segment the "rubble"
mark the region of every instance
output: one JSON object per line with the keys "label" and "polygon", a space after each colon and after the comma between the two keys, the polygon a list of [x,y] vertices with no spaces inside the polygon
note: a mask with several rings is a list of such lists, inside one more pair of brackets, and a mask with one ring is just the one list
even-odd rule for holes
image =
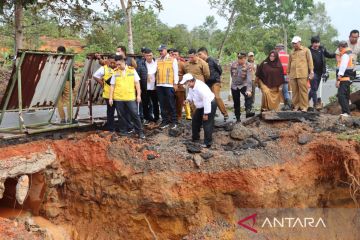
{"label": "rubble", "polygon": [[308,134],[301,134],[300,136],[299,134],[298,141],[298,142],[300,145],[304,145],[308,143],[312,140],[312,136]]}
{"label": "rubble", "polygon": [[29,177],[26,175],[22,175],[18,180],[18,182],[16,186],[16,199],[17,201],[21,206],[24,202],[26,197],[27,197],[29,189]]}

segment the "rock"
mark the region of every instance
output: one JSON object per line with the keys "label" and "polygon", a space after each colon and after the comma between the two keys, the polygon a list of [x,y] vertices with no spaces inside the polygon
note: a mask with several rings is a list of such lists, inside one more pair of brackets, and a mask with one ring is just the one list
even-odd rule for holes
{"label": "rock", "polygon": [[356,108],[360,110],[360,90],[358,91],[357,91],[353,93],[350,94],[350,99],[351,103],[356,105],[358,107]]}
{"label": "rock", "polygon": [[204,152],[206,153],[201,153],[200,156],[205,160],[207,160],[213,157],[214,155],[213,154],[209,152]]}
{"label": "rock", "polygon": [[230,151],[234,150],[235,147],[233,142],[230,142],[224,145],[223,146],[224,151]]}
{"label": "rock", "polygon": [[277,133],[272,133],[268,135],[269,139],[273,140],[274,141],[280,138],[279,134]]}
{"label": "rock", "polygon": [[224,126],[224,130],[228,132],[232,131],[234,128],[234,124],[232,123],[228,123]]}
{"label": "rock", "polygon": [[16,186],[16,196],[17,202],[21,205],[23,204],[28,194],[29,188],[29,177],[26,175],[24,175],[20,177]]}
{"label": "rock", "polygon": [[240,149],[250,149],[257,148],[259,146],[259,142],[256,140],[252,138],[248,138],[244,140],[242,144],[241,146],[240,144]]}
{"label": "rock", "polygon": [[116,134],[113,134],[110,139],[110,142],[114,142],[118,140],[116,139],[118,139]]}
{"label": "rock", "polygon": [[47,217],[51,218],[55,218],[60,215],[60,210],[58,206],[57,207],[55,203],[54,207],[53,205],[47,205],[45,209],[45,213]]}
{"label": "rock", "polygon": [[201,159],[200,155],[194,155],[193,160],[195,164],[197,167],[197,168],[201,168],[200,167],[202,161],[202,157]]}
{"label": "rock", "polygon": [[36,224],[32,218],[28,217],[25,219],[24,226],[25,224],[25,229],[30,232],[38,232],[40,230],[40,226]]}
{"label": "rock", "polygon": [[357,105],[353,104],[350,104],[349,108],[351,112],[352,111],[356,111],[357,109]]}
{"label": "rock", "polygon": [[2,181],[0,181],[0,199],[4,198],[3,197],[3,193],[5,192],[5,184],[4,186],[5,179]]}
{"label": "rock", "polygon": [[99,137],[104,138],[108,136],[109,134],[109,133],[102,131],[103,132],[99,132],[98,135]]}
{"label": "rock", "polygon": [[147,157],[148,160],[153,160],[157,157],[153,154],[148,154]]}
{"label": "rock", "polygon": [[59,140],[63,138],[61,137],[63,137],[61,133],[54,133],[53,136],[54,141],[55,140]]}
{"label": "rock", "polygon": [[183,133],[183,129],[179,128],[172,129],[170,128],[168,132],[169,136],[174,137],[178,137]]}
{"label": "rock", "polygon": [[75,138],[75,134],[69,134],[67,137],[68,140],[74,140]]}
{"label": "rock", "polygon": [[246,127],[241,124],[236,124],[230,134],[231,138],[242,141],[252,136],[253,135],[253,131],[250,129]]}
{"label": "rock", "polygon": [[354,119],[353,122],[353,127],[356,128],[360,128],[360,119]]}
{"label": "rock", "polygon": [[190,142],[192,143],[187,143],[186,148],[187,146],[187,151],[190,153],[200,153],[202,149],[200,145],[201,144],[194,143]]}
{"label": "rock", "polygon": [[298,137],[298,142],[300,145],[304,145],[308,143],[312,140],[312,136],[308,134],[300,134]]}

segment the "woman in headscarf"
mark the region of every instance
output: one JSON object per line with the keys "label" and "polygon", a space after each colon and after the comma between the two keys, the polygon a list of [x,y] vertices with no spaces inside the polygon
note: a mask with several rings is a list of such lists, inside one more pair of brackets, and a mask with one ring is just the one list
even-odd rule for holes
{"label": "woman in headscarf", "polygon": [[257,69],[256,74],[256,80],[258,85],[262,92],[262,101],[261,110],[264,111],[275,110],[275,111],[279,109],[280,102],[281,98],[281,94],[280,87],[284,82],[284,75],[282,65],[280,61],[278,53],[274,50],[272,50],[266,59],[261,63]]}

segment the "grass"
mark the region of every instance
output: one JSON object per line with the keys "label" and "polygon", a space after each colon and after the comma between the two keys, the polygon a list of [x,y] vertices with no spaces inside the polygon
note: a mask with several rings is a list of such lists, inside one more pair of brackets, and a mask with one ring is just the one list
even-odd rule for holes
{"label": "grass", "polygon": [[353,132],[343,133],[340,134],[336,137],[340,140],[353,140],[359,142],[360,142],[360,135],[359,131],[355,131],[357,132]]}

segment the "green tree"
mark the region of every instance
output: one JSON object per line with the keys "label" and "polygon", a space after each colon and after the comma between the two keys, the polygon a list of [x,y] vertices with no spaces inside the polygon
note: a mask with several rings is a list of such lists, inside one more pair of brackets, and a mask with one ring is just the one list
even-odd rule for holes
{"label": "green tree", "polygon": [[304,44],[306,45],[310,45],[310,40],[312,36],[320,36],[321,44],[325,46],[329,49],[334,50],[336,49],[336,44],[334,44],[334,41],[338,35],[338,33],[334,26],[331,23],[331,18],[327,14],[325,6],[325,3],[318,2],[312,9],[311,13],[304,18],[304,20],[297,24],[296,31],[296,35],[301,36]]}
{"label": "green tree", "polygon": [[263,23],[274,27],[278,27],[282,29],[283,35],[283,41],[287,49],[288,44],[288,40],[289,32],[293,32],[295,29],[296,23],[304,19],[305,16],[310,13],[313,6],[313,0],[257,0],[257,4],[259,8],[262,13]]}

